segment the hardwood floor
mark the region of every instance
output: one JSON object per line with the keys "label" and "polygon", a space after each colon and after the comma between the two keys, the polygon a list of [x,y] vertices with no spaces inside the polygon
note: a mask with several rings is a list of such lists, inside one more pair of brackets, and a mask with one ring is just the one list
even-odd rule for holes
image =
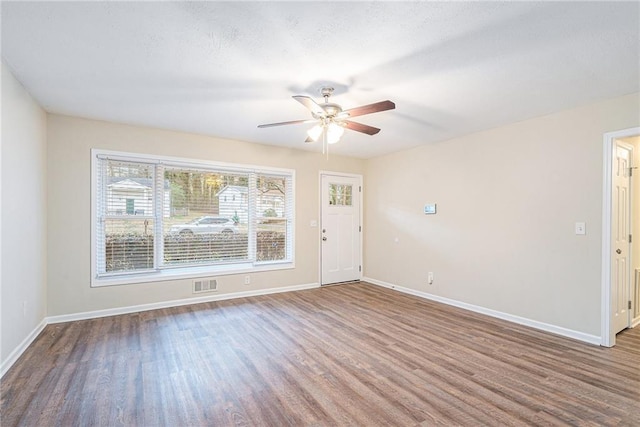
{"label": "hardwood floor", "polygon": [[592,346],[478,314],[362,283],[295,292],[209,303],[48,326],[4,377],[1,386],[1,426],[34,426],[178,426],[197,425],[294,426],[571,425],[640,425],[640,328],[622,332],[614,349]]}

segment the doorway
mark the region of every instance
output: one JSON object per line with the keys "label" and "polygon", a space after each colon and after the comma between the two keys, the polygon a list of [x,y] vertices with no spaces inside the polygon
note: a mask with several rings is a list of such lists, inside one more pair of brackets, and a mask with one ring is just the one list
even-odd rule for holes
{"label": "doorway", "polygon": [[321,172],[321,222],[320,226],[321,248],[321,285],[326,285],[360,280],[361,276],[362,220],[361,204],[362,198],[362,176],[356,175]]}
{"label": "doorway", "polygon": [[609,347],[615,345],[615,335],[625,328],[636,326],[640,321],[640,175],[637,171],[640,149],[640,127],[604,134],[603,225],[601,335],[601,345]]}

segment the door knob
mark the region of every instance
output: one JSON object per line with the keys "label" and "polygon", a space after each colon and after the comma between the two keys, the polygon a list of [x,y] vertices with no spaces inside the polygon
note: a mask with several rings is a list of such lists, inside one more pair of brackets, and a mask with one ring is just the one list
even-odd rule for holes
{"label": "door knob", "polygon": [[621,254],[622,251],[619,249],[617,249],[616,252],[617,254]]}
{"label": "door knob", "polygon": [[327,237],[326,236],[322,238],[323,241],[327,241]]}

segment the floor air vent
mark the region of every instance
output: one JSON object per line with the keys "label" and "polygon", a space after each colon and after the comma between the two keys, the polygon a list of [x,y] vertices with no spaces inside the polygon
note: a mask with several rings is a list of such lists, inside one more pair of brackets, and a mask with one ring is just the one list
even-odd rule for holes
{"label": "floor air vent", "polygon": [[193,281],[193,293],[200,293],[217,291],[217,279],[199,279]]}

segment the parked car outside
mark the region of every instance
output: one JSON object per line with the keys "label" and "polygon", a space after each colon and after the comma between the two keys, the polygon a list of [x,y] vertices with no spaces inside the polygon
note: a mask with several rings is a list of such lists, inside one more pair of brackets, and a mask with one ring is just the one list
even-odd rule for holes
{"label": "parked car outside", "polygon": [[238,228],[232,219],[224,217],[212,216],[202,216],[188,223],[173,225],[170,229],[170,234],[187,235],[199,234],[230,233],[238,233]]}

